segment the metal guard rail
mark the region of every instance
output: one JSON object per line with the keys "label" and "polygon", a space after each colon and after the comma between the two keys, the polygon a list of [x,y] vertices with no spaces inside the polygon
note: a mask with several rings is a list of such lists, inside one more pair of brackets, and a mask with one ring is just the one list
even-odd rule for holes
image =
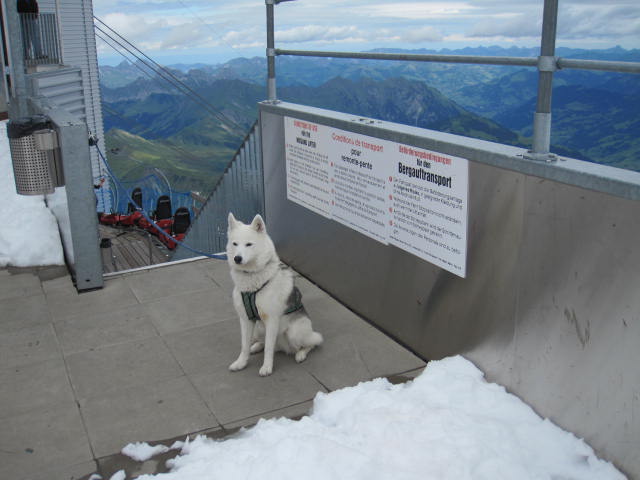
{"label": "metal guard rail", "polygon": [[[275,49],[274,52],[276,56],[286,55],[291,56],[323,57],[336,58],[363,59],[377,60],[408,61],[444,63],[473,64],[539,67],[542,57],[502,57],[434,54],[409,54],[362,52],[303,51],[297,50]],[[556,69],[564,69],[568,68],[607,71],[626,73],[640,73],[640,63],[636,62],[606,61],[571,59],[554,56]]]}

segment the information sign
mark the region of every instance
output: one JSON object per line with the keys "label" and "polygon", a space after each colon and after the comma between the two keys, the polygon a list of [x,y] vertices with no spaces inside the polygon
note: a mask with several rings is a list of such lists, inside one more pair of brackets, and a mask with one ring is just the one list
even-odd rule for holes
{"label": "information sign", "polygon": [[468,160],[293,118],[285,117],[286,170],[287,176],[287,198],[292,201],[328,218],[335,220],[380,242],[396,246],[462,277],[466,276],[468,173]]}

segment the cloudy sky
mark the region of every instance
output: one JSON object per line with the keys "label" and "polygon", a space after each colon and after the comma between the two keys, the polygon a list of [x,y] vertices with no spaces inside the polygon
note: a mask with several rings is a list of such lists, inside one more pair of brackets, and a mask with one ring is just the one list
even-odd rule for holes
{"label": "cloudy sky", "polygon": [[[450,1],[372,0],[297,0],[276,6],[276,47],[289,49],[362,51],[382,47],[417,49],[459,48],[478,45],[539,46],[543,0],[454,0]],[[95,15],[155,59],[165,63],[216,63],[240,56],[264,56],[265,42],[265,0],[93,0]],[[602,0],[560,0],[557,46],[588,48],[606,48],[619,45],[625,48],[640,48],[640,0],[611,0],[605,4]],[[117,63],[123,59],[112,48],[99,41],[99,54],[103,63]]]}

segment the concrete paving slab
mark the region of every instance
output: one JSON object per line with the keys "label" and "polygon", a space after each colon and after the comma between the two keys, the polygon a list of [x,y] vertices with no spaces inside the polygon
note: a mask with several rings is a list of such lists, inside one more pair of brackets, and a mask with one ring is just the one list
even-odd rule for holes
{"label": "concrete paving slab", "polygon": [[331,302],[335,302],[330,295],[323,291],[310,281],[299,274],[296,273],[294,277],[294,283],[300,290],[303,295],[303,302],[306,307],[308,302],[313,301],[325,300]]}
{"label": "concrete paving slab", "polygon": [[93,458],[77,406],[73,404],[39,411],[34,411],[0,420],[0,478],[18,480],[34,477],[54,468],[91,462]]}
{"label": "concrete paving slab", "polygon": [[313,405],[313,400],[309,400],[288,407],[245,418],[241,420],[229,423],[224,425],[224,429],[231,431],[245,427],[249,427],[254,425],[261,419],[283,418],[298,419],[309,414]]}
{"label": "concrete paving slab", "polygon": [[155,441],[213,428],[219,427],[219,423],[207,407],[200,396],[186,376],[182,376],[157,383],[134,386],[81,401],[81,409],[96,458],[116,453],[129,443],[137,441]]}
{"label": "concrete paving slab", "polygon": [[345,333],[360,333],[375,330],[375,328],[346,307],[330,297],[323,291],[321,295],[317,293],[303,297],[303,302],[312,321],[314,328],[324,335],[335,336],[339,336]]}
{"label": "concrete paving slab", "polygon": [[[311,352],[307,360],[298,365],[291,356],[276,354],[274,375],[264,378],[257,375],[264,355],[252,355],[249,366],[241,372],[228,372],[228,365],[236,359],[240,348],[240,328],[231,300],[232,285],[226,261],[200,260],[107,279],[103,290],[78,294],[67,276],[59,278],[40,277],[42,287],[32,289],[28,297],[11,296],[0,299],[0,385],[5,386],[0,393],[0,478],[46,480],[77,478],[97,470],[106,478],[128,464],[118,452],[129,442],[170,439],[203,432],[221,436],[266,417],[298,417],[307,413],[317,392],[349,386],[376,376],[393,374],[396,381],[407,381],[424,363],[302,277],[295,278],[316,330],[323,334],[326,343]],[[0,271],[0,281],[24,275],[22,288],[28,288],[35,274]],[[160,464],[139,466],[127,472],[153,473],[145,468],[161,469]],[[60,445],[49,446],[63,436]]]}
{"label": "concrete paving slab", "polygon": [[361,381],[381,376],[396,374],[422,367],[426,363],[340,304],[335,301],[316,296],[311,298],[305,304],[316,330],[323,334],[325,341],[317,351],[313,351],[302,365],[324,385],[331,390],[353,385]]}
{"label": "concrete paving slab", "polygon": [[330,390],[334,390],[378,377],[386,376],[401,373],[421,367],[425,365],[423,361],[401,347],[389,344],[374,336],[349,333],[345,333],[335,341],[324,342],[319,355],[312,355],[303,363],[303,367],[307,370]]}
{"label": "concrete paving slab", "polygon": [[[112,455],[98,459],[98,472],[103,479],[109,479],[120,470],[124,470],[127,474],[127,478],[134,479],[144,475],[155,475],[168,472],[166,462],[171,459],[176,457],[179,452],[175,450],[171,450],[165,453],[156,455],[150,459],[142,462],[132,459],[126,455],[120,454]],[[171,442],[147,442],[154,446],[160,444],[171,447],[172,443]],[[184,440],[183,436],[180,440]]]}
{"label": "concrete paving slab", "polygon": [[120,344],[68,355],[66,359],[71,382],[78,398],[83,399],[103,396],[107,393],[137,385],[141,386],[148,385],[182,376],[184,373],[160,337]]}
{"label": "concrete paving slab", "polygon": [[233,289],[233,282],[230,275],[227,261],[212,259],[206,259],[196,263],[197,267],[216,283],[220,287],[226,292],[231,293]]}
{"label": "concrete paving slab", "polygon": [[158,336],[158,332],[153,323],[152,315],[144,305],[138,304],[126,307],[115,307],[112,311],[94,314],[89,320],[84,313],[56,321],[55,329],[65,355],[96,349],[107,346],[136,341]]}
{"label": "concrete paving slab", "polygon": [[211,372],[191,375],[191,379],[211,410],[223,426],[254,416],[281,409],[313,399],[318,391],[326,390],[291,357],[276,353],[273,375],[266,377],[259,377],[258,371],[262,361],[261,355],[253,356],[246,368],[242,371],[232,372],[225,366],[212,367]]}
{"label": "concrete paving slab", "polygon": [[69,275],[65,275],[54,279],[46,280],[42,282],[42,288],[45,293],[60,289],[66,289],[70,293],[76,292],[72,280]]}
{"label": "concrete paving slab", "polygon": [[368,370],[372,372],[373,377],[384,377],[395,374],[411,371],[425,366],[425,362],[381,332],[376,329],[372,329],[368,335],[364,335],[354,340],[358,347],[359,354],[367,366]]}
{"label": "concrete paving slab", "polygon": [[135,305],[139,303],[129,286],[123,278],[113,278],[105,281],[103,289],[78,294],[74,287],[70,289],[66,286],[59,288],[52,288],[46,292],[46,297],[53,320],[56,321],[82,314],[91,317],[94,313],[109,312],[115,308]]}
{"label": "concrete paving slab", "polygon": [[188,374],[209,372],[212,368],[230,365],[238,356],[240,349],[240,326],[238,320],[229,320],[211,325],[192,329],[182,332],[164,336],[165,341],[184,371]]}
{"label": "concrete paving slab", "polygon": [[202,291],[185,293],[148,302],[145,305],[152,314],[152,321],[161,334],[166,334],[206,325],[230,319],[237,317],[231,299],[231,294],[223,291],[216,284],[211,284],[211,288]]}
{"label": "concrete paving slab", "polygon": [[7,275],[0,277],[0,301],[12,298],[30,296],[44,293],[43,292],[38,276],[30,273]]}
{"label": "concrete paving slab", "polygon": [[9,368],[18,367],[53,359],[61,358],[61,352],[51,323],[45,325],[39,325],[10,332],[0,334],[0,364],[4,368]]}
{"label": "concrete paving slab", "polygon": [[[120,453],[103,457],[97,459],[98,469],[98,473],[105,479],[110,479],[114,474],[120,470],[124,470],[127,474],[128,478],[137,478],[142,475],[154,475],[169,472],[166,464],[167,460],[174,458],[179,452],[175,449],[163,454],[159,454],[144,462],[140,462]],[[233,434],[224,429],[219,427],[188,435],[184,435],[156,442],[154,441],[146,442],[153,446],[161,444],[169,448],[176,442],[184,442],[187,437],[191,440],[200,435],[213,439],[220,439]]]}
{"label": "concrete paving slab", "polygon": [[0,369],[0,406],[0,420],[37,410],[43,410],[52,406],[67,405],[75,405],[75,398],[67,374],[63,358],[59,358],[17,367]]}
{"label": "concrete paving slab", "polygon": [[[30,475],[24,480],[79,480],[89,478],[92,474],[97,472],[97,466],[95,461],[90,461],[75,465],[55,466],[40,469],[37,473]],[[110,477],[104,477],[107,479]]]}
{"label": "concrete paving slab", "polygon": [[186,263],[173,266],[161,267],[138,273],[126,275],[124,279],[140,302],[147,302],[151,300],[165,298],[183,293],[210,290],[216,287],[215,283],[198,268],[191,263]]}
{"label": "concrete paving slab", "polygon": [[312,352],[301,366],[325,386],[328,390],[332,391],[374,378],[374,374],[363,359],[358,346],[358,339],[351,334],[344,334],[334,341],[326,341],[316,352]]}
{"label": "concrete paving slab", "polygon": [[40,294],[23,297],[14,297],[0,301],[0,334],[10,332],[24,328],[32,327],[40,325],[47,325],[51,321],[45,295],[41,293]]}
{"label": "concrete paving slab", "polygon": [[416,369],[400,374],[392,375],[386,377],[391,383],[395,384],[399,384],[408,382],[413,380],[423,373],[425,366],[420,368]]}

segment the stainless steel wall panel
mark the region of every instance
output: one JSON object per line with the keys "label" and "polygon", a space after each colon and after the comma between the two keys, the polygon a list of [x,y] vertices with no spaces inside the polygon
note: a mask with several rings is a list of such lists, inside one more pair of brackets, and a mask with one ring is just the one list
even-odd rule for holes
{"label": "stainless steel wall panel", "polygon": [[[529,403],[537,412],[587,440],[602,457],[612,461],[632,478],[640,477],[640,369],[640,294],[640,201],[640,187],[632,171],[624,180],[615,169],[598,168],[604,192],[593,191],[591,165],[585,165],[586,177],[580,169],[585,162],[572,161],[571,169],[560,165],[561,173],[551,171],[549,179],[541,178],[552,166],[530,165],[504,155],[517,149],[461,137],[447,136],[422,129],[423,139],[416,136],[419,129],[377,122],[370,128],[354,121],[352,131],[418,146],[454,155],[455,149],[470,161],[469,182],[468,272],[465,280],[395,247],[386,246],[286,199],[286,182],[283,115],[295,116],[297,107],[283,106],[260,105],[267,229],[272,236],[282,259],[365,318],[428,360],[461,354],[475,362],[491,381],[497,381]],[[304,119],[349,129],[348,115],[299,107]],[[610,187],[621,180],[624,188]],[[611,171],[615,181],[606,178]]]}
{"label": "stainless steel wall panel", "polygon": [[515,316],[517,336],[510,371],[491,372],[497,378],[505,378],[514,392],[531,402],[540,413],[563,425],[570,425],[572,430],[613,459],[633,477],[639,475],[640,423],[637,413],[640,406],[640,371],[634,366],[638,364],[640,337],[640,252],[638,248],[640,203],[535,179],[527,179],[524,232],[519,267],[519,302]]}

